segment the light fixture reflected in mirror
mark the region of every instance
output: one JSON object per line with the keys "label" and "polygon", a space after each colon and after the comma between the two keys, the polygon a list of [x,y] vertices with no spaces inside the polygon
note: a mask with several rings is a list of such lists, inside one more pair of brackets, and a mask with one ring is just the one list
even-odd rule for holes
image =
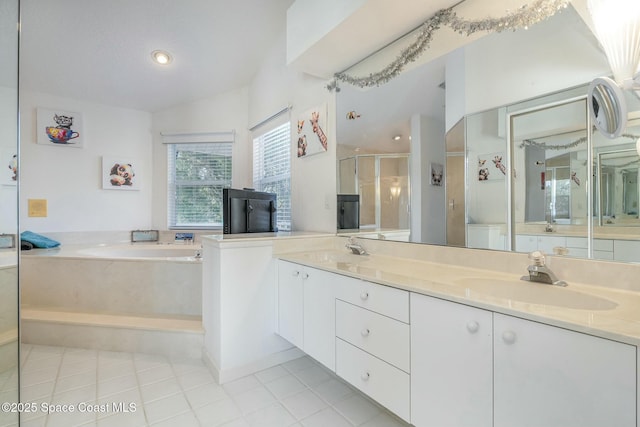
{"label": "light fixture reflected in mirror", "polygon": [[617,138],[622,134],[626,127],[627,121],[627,107],[623,92],[617,84],[611,78],[604,77],[594,79],[589,88],[588,95],[588,105],[592,121],[596,127],[602,134],[611,139]]}
{"label": "light fixture reflected in mirror", "polygon": [[397,181],[393,183],[390,188],[390,193],[392,198],[397,198],[400,196],[401,192],[401,188],[398,182]]}

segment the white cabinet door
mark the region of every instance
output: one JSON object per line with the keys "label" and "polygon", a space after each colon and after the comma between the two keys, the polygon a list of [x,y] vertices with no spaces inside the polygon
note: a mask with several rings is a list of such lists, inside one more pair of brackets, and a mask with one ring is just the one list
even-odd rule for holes
{"label": "white cabinet door", "polygon": [[410,300],[411,326],[411,423],[418,427],[436,426],[441,427],[492,427],[492,313],[487,311],[418,294],[411,293]]}
{"label": "white cabinet door", "polygon": [[545,235],[541,236],[538,236],[538,250],[542,251],[547,254],[554,254],[553,247],[566,247],[566,237],[562,236]]}
{"label": "white cabinet door", "polygon": [[335,287],[346,277],[316,269],[306,268],[303,273],[304,293],[304,342],[303,351],[330,369],[335,372]]}
{"label": "white cabinet door", "polygon": [[283,261],[278,261],[278,334],[299,348],[303,349],[303,284],[302,279],[303,267],[296,264]]}
{"label": "white cabinet door", "polygon": [[521,426],[542,427],[600,427],[605,426],[628,427],[636,426],[636,347],[563,329],[495,313],[494,318],[494,427],[517,427]]}
{"label": "white cabinet door", "polygon": [[640,241],[628,240],[614,240],[614,260],[619,261],[632,262],[636,262],[640,261]]}
{"label": "white cabinet door", "polygon": [[538,249],[538,243],[537,236],[531,235],[525,235],[517,234],[515,244],[515,252],[525,252],[529,253]]}

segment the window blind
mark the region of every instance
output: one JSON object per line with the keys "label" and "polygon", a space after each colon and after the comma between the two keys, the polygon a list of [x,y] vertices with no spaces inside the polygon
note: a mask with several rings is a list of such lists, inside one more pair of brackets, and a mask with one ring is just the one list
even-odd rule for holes
{"label": "window blind", "polygon": [[277,194],[277,226],[279,231],[291,231],[291,212],[290,153],[290,123],[286,122],[260,135],[253,140],[253,185],[256,190]]}
{"label": "window blind", "polygon": [[223,219],[222,188],[230,188],[232,183],[232,142],[217,142],[215,143],[167,143],[168,157],[168,228],[215,228],[222,227]]}

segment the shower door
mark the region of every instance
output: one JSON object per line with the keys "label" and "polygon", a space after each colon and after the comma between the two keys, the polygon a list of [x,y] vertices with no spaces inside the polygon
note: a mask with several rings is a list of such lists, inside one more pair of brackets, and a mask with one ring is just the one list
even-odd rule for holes
{"label": "shower door", "polygon": [[0,411],[0,426],[18,426],[19,376],[18,302],[18,253],[16,248],[19,244],[18,231],[18,112],[18,38],[19,0],[0,0],[0,126],[2,133],[0,140],[0,211],[0,392],[2,407]]}

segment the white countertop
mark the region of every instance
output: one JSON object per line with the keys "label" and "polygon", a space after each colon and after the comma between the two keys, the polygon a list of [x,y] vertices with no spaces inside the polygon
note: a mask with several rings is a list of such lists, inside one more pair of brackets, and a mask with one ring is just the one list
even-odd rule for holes
{"label": "white countertop", "polygon": [[[640,345],[640,293],[624,290],[575,283],[566,277],[560,278],[568,281],[570,286],[562,287],[522,281],[519,276],[499,272],[375,254],[360,256],[343,251],[316,251],[291,253],[280,255],[280,259],[372,282],[514,316],[635,345]],[[588,308],[566,308],[571,305],[580,306],[583,300]],[[599,309],[595,308],[600,301],[604,304]]]}
{"label": "white countertop", "polygon": [[332,237],[336,234],[316,232],[311,232],[295,231],[293,232],[260,233],[226,234],[218,235],[202,236],[203,245],[210,244],[221,247],[226,246],[235,247],[263,245],[269,245],[280,240],[303,239],[311,238]]}

